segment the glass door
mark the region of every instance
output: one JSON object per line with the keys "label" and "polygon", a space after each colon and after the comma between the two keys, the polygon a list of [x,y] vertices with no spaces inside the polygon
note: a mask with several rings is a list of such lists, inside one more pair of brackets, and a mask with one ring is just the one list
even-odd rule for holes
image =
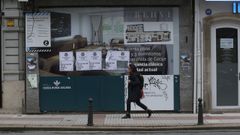
{"label": "glass door", "polygon": [[222,24],[222,25],[214,25],[211,31],[211,56],[212,62],[211,60],[212,68],[212,86],[213,98],[212,96],[213,102],[213,108],[219,109],[224,108],[239,108],[239,53],[239,39],[240,41],[239,34],[239,28],[238,26]]}

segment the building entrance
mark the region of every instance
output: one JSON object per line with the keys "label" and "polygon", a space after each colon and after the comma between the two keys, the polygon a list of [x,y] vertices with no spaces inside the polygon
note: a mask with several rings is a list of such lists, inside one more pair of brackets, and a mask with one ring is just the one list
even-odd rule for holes
{"label": "building entrance", "polygon": [[232,109],[240,107],[239,96],[239,90],[240,90],[239,86],[239,82],[240,78],[239,75],[240,69],[239,62],[240,54],[239,56],[240,44],[240,40],[239,42],[240,36],[240,26],[236,24],[224,23],[212,25],[211,32],[211,56],[212,62],[211,60],[212,68],[211,70],[212,74],[212,104],[214,109],[217,109],[232,108]]}

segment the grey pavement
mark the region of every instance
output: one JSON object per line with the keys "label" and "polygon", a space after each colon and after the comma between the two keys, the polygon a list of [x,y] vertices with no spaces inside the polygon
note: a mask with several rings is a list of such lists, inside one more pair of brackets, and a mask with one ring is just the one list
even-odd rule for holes
{"label": "grey pavement", "polygon": [[147,113],[135,113],[131,114],[131,119],[120,119],[125,114],[121,113],[113,113],[109,114],[103,113],[99,113],[97,114],[93,114],[94,118],[93,119],[94,126],[87,126],[88,118],[87,114],[0,114],[0,129],[6,130],[11,129],[28,129],[37,130],[35,129],[44,130],[105,130],[134,130],[138,129],[145,130],[160,130],[177,129],[175,130],[184,129],[216,129],[231,128],[233,129],[240,128],[240,113],[234,113],[212,114],[204,114],[204,125],[197,125],[198,119],[197,114],[187,113],[153,113],[151,117],[147,118]]}

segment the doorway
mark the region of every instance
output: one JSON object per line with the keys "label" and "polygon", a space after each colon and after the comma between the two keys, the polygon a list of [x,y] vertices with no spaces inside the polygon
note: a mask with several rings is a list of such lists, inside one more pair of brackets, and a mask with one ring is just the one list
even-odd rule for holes
{"label": "doorway", "polygon": [[220,23],[212,25],[211,30],[211,67],[212,95],[212,105],[213,109],[235,109],[240,108],[240,96],[239,78],[240,80],[239,73],[240,69],[239,62],[240,57],[239,53],[240,47],[240,26],[236,24],[226,23]]}

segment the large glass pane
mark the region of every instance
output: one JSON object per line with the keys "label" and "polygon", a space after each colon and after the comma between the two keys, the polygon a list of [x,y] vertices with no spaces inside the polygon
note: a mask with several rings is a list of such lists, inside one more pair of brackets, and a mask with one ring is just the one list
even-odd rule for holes
{"label": "large glass pane", "polygon": [[238,34],[237,29],[231,28],[220,28],[216,30],[216,48],[217,62],[216,60],[217,66],[216,64],[217,70],[217,106],[234,106],[238,105],[238,41],[237,36],[238,38],[237,32]]}

